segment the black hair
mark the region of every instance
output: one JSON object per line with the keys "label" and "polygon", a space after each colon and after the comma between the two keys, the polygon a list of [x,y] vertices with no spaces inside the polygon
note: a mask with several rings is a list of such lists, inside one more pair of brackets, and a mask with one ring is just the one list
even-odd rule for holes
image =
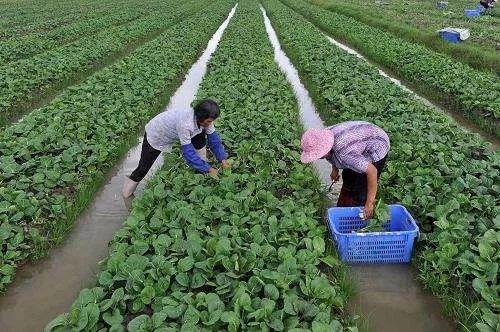
{"label": "black hair", "polygon": [[220,112],[218,104],[214,101],[210,99],[204,99],[199,102],[194,108],[194,112],[195,116],[198,121],[202,121],[208,118],[217,119],[217,118],[220,114]]}

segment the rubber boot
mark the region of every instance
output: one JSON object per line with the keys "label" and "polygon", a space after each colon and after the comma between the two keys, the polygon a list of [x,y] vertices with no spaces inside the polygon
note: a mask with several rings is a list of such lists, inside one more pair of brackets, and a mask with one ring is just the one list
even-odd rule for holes
{"label": "rubber boot", "polygon": [[139,183],[132,180],[127,176],[126,175],[124,182],[122,190],[122,194],[124,198],[128,198],[128,197],[132,196],[136,189]]}
{"label": "rubber boot", "polygon": [[207,161],[208,161],[207,155],[207,151],[206,147],[204,147],[202,148],[198,150],[197,151],[196,149],[197,153],[202,160]]}

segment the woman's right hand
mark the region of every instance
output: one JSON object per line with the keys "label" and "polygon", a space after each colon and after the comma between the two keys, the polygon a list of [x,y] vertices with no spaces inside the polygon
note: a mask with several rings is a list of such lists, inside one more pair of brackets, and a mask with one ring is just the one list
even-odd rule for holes
{"label": "woman's right hand", "polygon": [[333,167],[331,172],[330,177],[333,182],[337,182],[340,178],[339,171],[337,168]]}
{"label": "woman's right hand", "polygon": [[214,176],[212,177],[217,177],[218,171],[218,170],[214,168],[210,168],[208,171],[209,175]]}

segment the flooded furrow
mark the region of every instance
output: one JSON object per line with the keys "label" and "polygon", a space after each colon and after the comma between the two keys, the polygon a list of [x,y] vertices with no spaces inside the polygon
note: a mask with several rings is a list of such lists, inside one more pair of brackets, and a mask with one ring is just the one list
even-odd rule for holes
{"label": "flooded furrow", "polygon": [[448,116],[460,126],[467,130],[479,135],[486,141],[490,142],[492,150],[497,150],[500,146],[500,139],[494,135],[486,131],[460,113],[449,109],[441,105],[436,104],[419,94],[409,87],[410,83],[403,83],[401,80],[394,77],[395,75],[387,72],[379,68],[378,65],[369,60],[355,50],[344,44],[336,40],[327,34],[323,33],[326,38],[334,45],[340,48],[350,54],[369,63],[378,68],[379,74],[392,82],[405,91],[413,95],[418,100],[427,106],[435,108]]}
{"label": "flooded furrow", "polygon": [[[425,291],[415,278],[415,271],[408,265],[395,265],[358,265],[350,267],[350,273],[356,285],[357,292],[350,302],[348,308],[350,313],[360,315],[367,323],[369,331],[384,332],[401,331],[418,332],[441,331],[454,331],[453,325],[442,315],[440,304],[435,298]],[[261,7],[267,32],[275,53],[275,60],[292,87],[299,106],[300,119],[305,129],[310,128],[324,128],[325,126],[318,114],[307,90],[301,82],[297,71],[290,60],[281,48],[279,41],[265,10]],[[318,176],[325,186],[329,186],[331,182],[330,177],[331,166],[328,162],[321,160],[313,165]],[[338,196],[342,182],[340,181],[334,184],[334,190],[330,193],[332,202]]]}
{"label": "flooded furrow", "polygon": [[[120,192],[124,177],[130,174],[137,165],[140,157],[142,138],[138,145],[131,149],[126,156],[109,174],[103,186],[96,194],[93,200],[76,221],[72,231],[63,245],[51,251],[49,257],[42,261],[26,265],[18,270],[14,283],[9,286],[6,293],[0,297],[0,331],[42,331],[47,323],[59,314],[68,310],[82,288],[92,285],[99,268],[97,263],[106,256],[109,242],[130,212],[131,199],[123,199]],[[205,73],[209,59],[215,50],[230,20],[236,11],[237,5],[235,5],[225,20],[212,37],[200,57],[189,70],[182,84],[171,98],[165,111],[174,111],[190,107]],[[144,180],[137,189],[136,194],[141,194],[147,182],[163,164],[163,158],[160,156]]]}
{"label": "flooded furrow", "polygon": [[[281,48],[278,38],[263,7],[260,7],[264,17],[265,27],[272,46],[274,50],[274,58],[280,69],[285,75],[291,85],[297,100],[299,107],[299,112],[301,123],[305,129],[314,128],[325,128],[322,120],[316,112],[316,110],[307,90],[300,80],[298,72],[293,65],[290,60]],[[331,166],[327,161],[323,159],[313,162],[314,169],[323,184],[329,187],[331,182],[330,178]],[[337,197],[340,192],[341,181],[332,186],[331,198]]]}

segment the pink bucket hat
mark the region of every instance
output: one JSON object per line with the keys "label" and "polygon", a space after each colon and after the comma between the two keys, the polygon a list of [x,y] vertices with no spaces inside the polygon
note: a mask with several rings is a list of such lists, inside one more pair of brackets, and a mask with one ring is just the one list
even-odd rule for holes
{"label": "pink bucket hat", "polygon": [[302,147],[301,162],[304,163],[310,163],[321,158],[327,154],[332,148],[334,143],[334,136],[331,130],[327,129],[320,129],[312,128],[305,131],[301,139],[301,149]]}

